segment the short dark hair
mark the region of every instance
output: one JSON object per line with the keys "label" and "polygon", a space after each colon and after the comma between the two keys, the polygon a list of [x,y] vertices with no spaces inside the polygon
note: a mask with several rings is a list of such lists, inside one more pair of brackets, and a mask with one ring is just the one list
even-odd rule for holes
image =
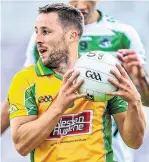
{"label": "short dark hair", "polygon": [[83,33],[84,19],[80,11],[72,6],[67,4],[61,3],[56,3],[54,4],[49,4],[42,7],[39,7],[39,14],[44,13],[49,13],[54,12],[58,14],[59,18],[61,24],[64,28],[65,29],[69,28],[74,27],[78,30],[79,34],[79,37],[81,37]]}

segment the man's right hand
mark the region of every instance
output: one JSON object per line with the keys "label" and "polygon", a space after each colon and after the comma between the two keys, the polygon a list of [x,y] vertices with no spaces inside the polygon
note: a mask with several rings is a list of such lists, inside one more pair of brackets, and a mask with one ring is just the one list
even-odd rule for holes
{"label": "man's right hand", "polygon": [[75,73],[74,70],[69,70],[64,74],[63,79],[62,85],[57,97],[56,101],[55,102],[57,106],[60,110],[64,112],[67,109],[72,106],[75,100],[80,98],[88,96],[87,95],[87,93],[78,94],[77,91],[82,84],[83,84],[84,80],[79,80],[81,81],[76,82],[77,77],[79,76],[80,72],[76,71]]}

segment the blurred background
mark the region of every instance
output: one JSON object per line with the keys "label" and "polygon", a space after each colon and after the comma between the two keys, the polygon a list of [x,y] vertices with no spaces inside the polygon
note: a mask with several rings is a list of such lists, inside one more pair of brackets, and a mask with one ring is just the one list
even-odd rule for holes
{"label": "blurred background", "polygon": [[[21,70],[24,64],[26,58],[25,54],[28,43],[31,36],[34,30],[34,24],[36,17],[38,14],[37,10],[39,6],[50,3],[57,2],[61,1],[40,1],[22,1],[2,0],[1,3],[1,101],[2,103],[7,94],[8,89],[11,82],[12,78],[17,71]],[[132,25],[138,32],[141,38],[143,43],[145,46],[147,62],[147,66],[149,69],[149,1],[135,1],[137,0],[129,1],[103,1],[105,0],[99,2],[97,8],[107,14],[117,19],[122,21],[127,24]],[[10,128],[1,136],[1,162],[29,162],[29,157],[22,157],[15,151],[10,134]],[[149,108],[144,108],[146,116],[147,122],[147,129],[144,143],[141,148],[133,152],[134,156],[134,162],[149,162]],[[64,1],[60,2],[68,2],[66,0]]]}

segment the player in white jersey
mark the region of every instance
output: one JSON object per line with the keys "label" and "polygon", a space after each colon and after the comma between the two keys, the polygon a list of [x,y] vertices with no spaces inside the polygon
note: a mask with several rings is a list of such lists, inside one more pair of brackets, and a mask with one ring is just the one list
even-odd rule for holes
{"label": "player in white jersey", "polygon": [[[143,46],[137,33],[132,27],[122,23],[110,17],[105,15],[102,12],[95,10],[97,1],[76,1],[70,0],[69,3],[75,7],[79,8],[83,15],[85,24],[84,33],[79,45],[79,51],[81,55],[86,52],[89,51],[97,50],[108,51],[114,55],[116,56],[119,49],[132,49],[136,51],[136,53],[143,64],[145,62],[144,51]],[[125,155],[126,150],[124,147],[128,148],[123,142],[120,138],[114,123],[113,128],[114,126],[113,131],[114,136],[113,141],[113,147],[115,151],[115,161],[122,162],[132,162],[131,155],[130,155],[126,153]],[[38,56],[38,52],[34,43],[34,33],[33,35],[29,43],[29,44],[26,55],[27,55],[27,59],[25,62],[25,67],[30,65],[34,63],[38,60],[39,54]]]}

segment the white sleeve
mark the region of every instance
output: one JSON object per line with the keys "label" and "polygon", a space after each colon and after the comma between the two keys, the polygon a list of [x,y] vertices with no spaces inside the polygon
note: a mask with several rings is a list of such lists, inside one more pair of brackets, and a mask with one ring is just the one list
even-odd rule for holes
{"label": "white sleeve", "polygon": [[110,22],[107,23],[111,29],[119,32],[122,32],[130,42],[130,44],[129,49],[130,49],[134,50],[143,64],[145,64],[146,63],[145,52],[144,46],[141,41],[140,37],[136,30],[131,26],[123,23],[123,22],[115,20],[115,22],[114,23]]}
{"label": "white sleeve", "polygon": [[143,64],[147,63],[146,62],[145,52],[144,45],[143,45],[141,40],[137,32],[133,27],[129,26],[128,25],[127,32],[126,30],[125,34],[128,38],[130,41],[130,49],[134,50],[138,56],[142,63]]}
{"label": "white sleeve", "polygon": [[27,47],[26,54],[26,59],[24,65],[24,67],[27,67],[31,65],[36,63],[36,61],[34,55],[35,40],[35,33],[33,33],[33,35],[31,37]]}

